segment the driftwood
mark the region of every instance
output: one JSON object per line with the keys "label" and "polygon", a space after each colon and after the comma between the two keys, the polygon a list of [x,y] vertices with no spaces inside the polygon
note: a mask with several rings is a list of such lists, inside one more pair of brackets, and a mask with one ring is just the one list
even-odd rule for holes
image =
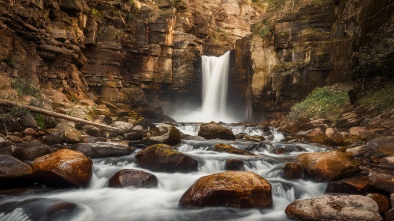
{"label": "driftwood", "polygon": [[82,119],[74,117],[69,116],[64,114],[62,114],[36,107],[28,105],[18,104],[18,103],[7,100],[0,99],[0,106],[15,106],[24,108],[34,112],[58,118],[60,118],[84,124],[92,125],[108,130],[118,132],[122,132],[122,130],[121,129],[97,123]]}

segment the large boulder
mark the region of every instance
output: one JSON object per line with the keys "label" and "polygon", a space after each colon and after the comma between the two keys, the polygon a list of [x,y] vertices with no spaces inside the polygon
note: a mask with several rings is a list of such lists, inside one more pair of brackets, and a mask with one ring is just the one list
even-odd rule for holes
{"label": "large boulder", "polygon": [[262,177],[252,172],[240,171],[227,171],[202,177],[195,182],[182,196],[179,202],[179,206],[188,208],[201,207],[219,207],[224,206],[224,207],[247,208],[259,208],[270,207],[272,204],[271,184]]}
{"label": "large boulder", "polygon": [[347,177],[352,175],[358,171],[359,167],[348,158],[345,153],[338,151],[333,151],[329,152],[325,152],[309,153],[302,154],[297,157],[297,161],[300,163],[304,170],[304,174],[305,178],[314,180],[318,182],[327,182],[340,179],[340,178]]}
{"label": "large boulder", "polygon": [[71,150],[66,149],[62,149],[55,152],[35,159],[33,165],[34,172],[36,177],[38,181],[49,186],[58,187],[82,187],[87,186],[88,183],[92,174],[92,161],[81,153]]}
{"label": "large boulder", "polygon": [[157,177],[153,174],[138,170],[129,169],[125,169],[119,171],[112,176],[109,180],[108,187],[126,187],[130,186],[140,188],[150,188],[157,187],[158,181]]}
{"label": "large boulder", "polygon": [[149,139],[153,141],[155,141],[159,143],[162,143],[170,145],[176,145],[180,143],[181,141],[180,131],[172,125],[161,125],[152,131],[152,135]]}
{"label": "large boulder", "polygon": [[9,151],[13,156],[23,161],[32,161],[37,158],[53,152],[54,152],[54,148],[52,148],[47,145],[39,143],[21,143],[11,146],[10,145]]}
{"label": "large boulder", "polygon": [[225,144],[215,144],[213,148],[214,151],[221,152],[225,152],[233,154],[242,155],[250,155],[254,156],[256,155],[252,153],[241,149],[236,148],[232,146]]}
{"label": "large boulder", "polygon": [[231,140],[235,140],[236,138],[232,131],[229,129],[223,126],[213,123],[209,123],[207,124],[202,124],[198,133],[198,135],[207,139],[214,139]]}
{"label": "large boulder", "polygon": [[318,197],[301,200],[297,200],[288,205],[285,211],[287,215],[290,219],[314,221],[328,220],[343,221],[353,220],[362,221],[378,221],[383,219],[379,214],[379,209],[377,203],[370,197],[358,195],[324,195]]}
{"label": "large boulder", "polygon": [[72,147],[73,150],[83,153],[86,156],[92,158],[114,157],[119,156],[123,156],[132,154],[135,150],[135,148],[133,147],[125,147],[125,146],[114,143],[106,142],[99,142],[97,143],[82,143],[74,144]]}
{"label": "large boulder", "polygon": [[30,185],[33,184],[33,169],[28,165],[22,162],[10,155],[6,154],[0,154],[0,189],[12,188]]}
{"label": "large boulder", "polygon": [[139,166],[153,171],[172,172],[184,172],[197,171],[198,166],[198,162],[194,159],[174,149],[170,146],[163,144],[157,144],[148,147],[144,149],[137,153],[135,157],[136,161]]}

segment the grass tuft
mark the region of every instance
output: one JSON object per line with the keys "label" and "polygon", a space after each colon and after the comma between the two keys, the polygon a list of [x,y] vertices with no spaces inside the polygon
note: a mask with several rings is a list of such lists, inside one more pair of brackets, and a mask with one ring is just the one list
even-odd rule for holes
{"label": "grass tuft", "polygon": [[310,118],[314,119],[321,118],[325,118],[333,121],[337,120],[342,109],[341,108],[348,104],[349,100],[348,91],[350,87],[342,85],[337,85],[333,86],[326,86],[321,88],[317,88],[313,91],[302,101],[298,103],[292,107],[290,112],[287,117],[286,121],[290,122],[298,118]]}

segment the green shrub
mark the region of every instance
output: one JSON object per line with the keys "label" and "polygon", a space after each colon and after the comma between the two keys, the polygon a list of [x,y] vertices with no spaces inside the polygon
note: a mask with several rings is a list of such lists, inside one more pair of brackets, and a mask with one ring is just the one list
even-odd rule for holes
{"label": "green shrub", "polygon": [[371,92],[367,95],[360,99],[358,102],[360,105],[365,106],[371,108],[375,108],[379,110],[379,112],[385,111],[394,108],[394,82],[391,82],[382,87],[381,88]]}
{"label": "green shrub", "polygon": [[270,35],[270,23],[268,19],[266,18],[265,18],[256,23],[257,24],[252,25],[251,29],[252,33],[257,34],[259,34],[263,39]]}
{"label": "green shrub", "polygon": [[37,124],[40,128],[44,129],[46,128],[45,124],[45,120],[43,115],[41,114],[35,114],[34,118]]}
{"label": "green shrub", "polygon": [[321,88],[317,88],[313,91],[302,101],[293,106],[288,116],[287,117],[287,121],[291,121],[295,119],[304,117],[309,118],[326,118],[334,121],[337,120],[339,115],[341,111],[341,107],[345,106],[349,102],[348,91],[351,87],[343,86],[326,86]]}
{"label": "green shrub", "polygon": [[19,96],[26,96],[41,97],[41,92],[39,88],[34,84],[34,82],[28,79],[22,78],[16,78],[18,79],[14,79],[11,83],[11,87],[17,91]]}

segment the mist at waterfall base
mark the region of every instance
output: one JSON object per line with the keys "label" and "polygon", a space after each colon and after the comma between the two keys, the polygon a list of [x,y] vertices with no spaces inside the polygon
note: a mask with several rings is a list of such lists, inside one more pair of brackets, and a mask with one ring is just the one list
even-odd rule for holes
{"label": "mist at waterfall base", "polygon": [[238,110],[231,109],[227,103],[232,100],[227,97],[228,87],[228,81],[230,62],[230,51],[229,51],[219,57],[211,56],[202,56],[202,103],[201,107],[195,108],[189,108],[187,101],[182,105],[178,104],[179,108],[175,113],[170,116],[178,122],[208,122],[212,121],[230,123],[242,122],[244,120],[248,117],[246,107],[239,107]]}
{"label": "mist at waterfall base", "polygon": [[[284,211],[288,204],[297,199],[303,199],[323,195],[326,184],[302,180],[286,180],[282,178],[281,173],[286,162],[291,162],[300,154],[307,152],[325,151],[321,148],[306,144],[292,144],[279,142],[281,135],[272,130],[275,138],[272,142],[256,142],[244,140],[228,141],[215,139],[203,141],[185,140],[176,148],[183,153],[199,161],[198,171],[189,173],[178,173],[156,172],[141,168],[135,162],[135,153],[128,156],[97,159],[93,159],[93,174],[88,187],[80,189],[67,189],[59,190],[47,188],[26,191],[22,194],[5,194],[0,191],[0,221],[24,221],[33,220],[70,221],[201,221],[209,220],[226,221],[259,221],[263,220],[276,221],[283,221],[288,220]],[[190,209],[185,209],[178,206],[180,198],[195,181],[204,176],[225,171],[225,160],[234,158],[241,159],[244,163],[243,170],[253,172],[263,177],[270,182],[272,189],[273,204],[271,208],[259,209],[242,209],[222,207],[210,207]],[[132,187],[118,188],[107,188],[108,179],[118,171],[123,169],[133,169],[142,170],[154,174],[158,179],[158,188],[136,188]],[[43,211],[43,207],[49,208],[47,201],[55,201],[62,202],[70,202],[78,206],[70,212],[60,212],[56,218],[50,219],[43,217],[39,219],[28,218],[34,214],[36,218],[40,215],[50,213],[47,209]],[[213,145],[219,143],[225,143],[240,149],[249,150],[257,156],[244,156],[212,151]],[[248,127],[247,126],[227,126],[235,133],[246,133],[250,135],[264,135],[263,129],[256,127]],[[191,135],[197,134],[201,124],[178,124],[178,129]],[[274,148],[283,148],[292,149],[292,152],[280,155],[271,153]],[[33,207],[22,203],[29,202],[37,200]],[[17,205],[17,208],[12,208],[11,205]]]}

